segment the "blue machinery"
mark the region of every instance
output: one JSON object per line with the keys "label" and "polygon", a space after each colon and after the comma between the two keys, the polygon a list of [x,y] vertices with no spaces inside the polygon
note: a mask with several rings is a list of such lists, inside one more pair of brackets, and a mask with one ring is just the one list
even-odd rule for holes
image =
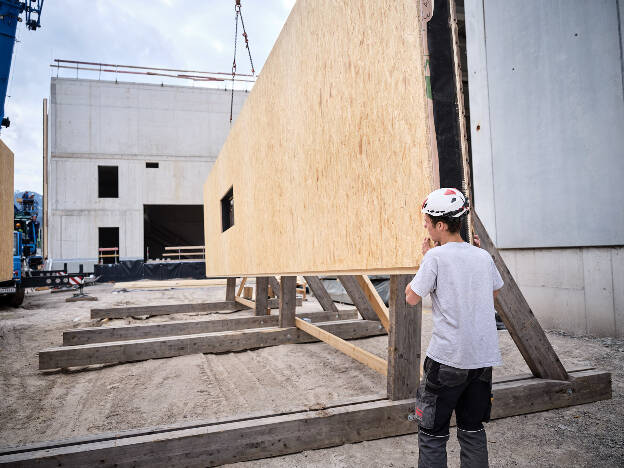
{"label": "blue machinery", "polygon": [[30,30],[36,30],[40,25],[40,15],[44,0],[28,0],[24,1],[14,0],[0,0],[0,121],[2,126],[8,127],[10,124],[9,118],[5,118],[4,107],[9,79],[17,25],[17,23],[24,20],[19,16],[24,13],[25,26]]}

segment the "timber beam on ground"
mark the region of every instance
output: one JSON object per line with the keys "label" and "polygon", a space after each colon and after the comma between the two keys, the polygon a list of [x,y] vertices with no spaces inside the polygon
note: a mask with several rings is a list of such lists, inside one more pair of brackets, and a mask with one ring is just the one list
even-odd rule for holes
{"label": "timber beam on ground", "polygon": [[[200,303],[191,303],[144,306],[116,307],[112,308],[97,308],[91,309],[91,319],[112,318],[122,318],[146,315],[154,316],[159,315],[168,315],[180,313],[194,313],[244,310],[251,308],[255,308],[255,302],[249,301],[251,305],[239,303],[236,299],[231,301],[224,301]],[[267,301],[267,307],[271,309],[279,309],[279,301],[275,299],[271,299]],[[301,298],[297,298],[297,306],[301,306],[302,302]]]}
{"label": "timber beam on ground", "polygon": [[[114,327],[93,327],[67,330],[63,332],[63,346],[70,346],[150,338],[230,331],[274,326],[278,325],[278,314],[268,316],[250,316],[211,320],[185,320],[160,323]],[[297,313],[295,317],[308,319],[312,322],[323,322],[341,320],[358,319],[357,309],[349,309],[333,312],[322,311],[316,312],[305,312]]]}
{"label": "timber beam on ground", "polygon": [[[39,352],[39,370],[45,370],[99,364],[136,361],[201,353],[224,353],[254,349],[284,344],[307,343],[318,341],[317,339],[294,327],[280,328],[271,327],[245,330],[143,339],[138,340],[101,343],[64,347],[49,348]],[[382,335],[386,332],[379,322],[357,319],[326,322],[319,322],[317,325],[324,330],[343,339],[354,339]]]}
{"label": "timber beam on ground", "polygon": [[[111,433],[0,449],[0,466],[26,467],[87,466],[147,467],[152,468],[183,464],[190,467],[203,467],[264,458],[418,432],[417,424],[408,419],[414,410],[414,400],[363,399],[359,402],[332,404],[318,410],[305,409],[287,413],[249,416]],[[611,398],[611,373],[595,370],[570,372],[570,381],[529,378],[508,378],[493,384],[492,419],[496,419],[582,404]]]}

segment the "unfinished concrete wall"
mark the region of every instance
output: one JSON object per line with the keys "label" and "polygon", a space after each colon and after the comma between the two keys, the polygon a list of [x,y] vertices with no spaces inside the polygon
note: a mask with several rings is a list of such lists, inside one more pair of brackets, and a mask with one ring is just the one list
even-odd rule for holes
{"label": "unfinished concrete wall", "polygon": [[[421,260],[420,243],[424,235],[420,208],[433,183],[428,128],[423,59],[417,2],[381,0],[352,1],[300,0],[295,5],[204,187],[206,258],[207,275],[276,274],[328,272],[387,272],[414,271]],[[223,232],[220,201],[233,186],[234,225]]]}
{"label": "unfinished concrete wall", "polygon": [[7,281],[12,279],[13,275],[13,227],[14,205],[13,201],[14,173],[14,156],[12,151],[0,139],[0,281]]}
{"label": "unfinished concrete wall", "polygon": [[465,9],[475,206],[485,226],[507,261],[529,303],[544,327],[603,336],[624,336],[623,258],[624,220],[619,204],[624,197],[624,187],[621,177],[624,172],[624,84],[622,54],[622,3],[616,0],[586,1],[465,0]]}
{"label": "unfinished concrete wall", "polygon": [[[202,205],[201,188],[229,132],[230,93],[220,89],[52,78],[50,107],[49,256],[58,259],[96,259],[98,246],[98,227],[119,227],[120,257],[125,258],[143,258],[143,204]],[[98,170],[99,166],[118,166],[119,189],[118,198],[98,198]],[[236,116],[247,96],[246,92],[236,91],[233,110]],[[146,168],[147,162],[158,163],[158,168]]]}
{"label": "unfinished concrete wall", "polygon": [[500,251],[541,325],[546,328],[562,330],[581,335],[624,337],[624,247],[610,248],[523,249],[510,249]]}

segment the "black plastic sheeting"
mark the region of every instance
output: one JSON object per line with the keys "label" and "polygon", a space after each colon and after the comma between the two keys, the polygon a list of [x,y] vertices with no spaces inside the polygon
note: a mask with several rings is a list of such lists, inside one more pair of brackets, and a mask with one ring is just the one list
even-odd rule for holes
{"label": "black plastic sheeting", "polygon": [[98,264],[94,265],[94,276],[99,277],[98,282],[107,282],[112,281],[116,282],[133,281],[144,279],[157,280],[165,280],[178,278],[201,279],[205,279],[205,265],[204,261],[190,262],[145,263],[141,260],[126,260],[116,264]]}
{"label": "black plastic sheeting", "polygon": [[[351,300],[339,280],[334,277],[325,277],[320,279],[331,297],[334,301],[349,304],[353,304]],[[387,306],[389,303],[389,277],[381,275],[368,276],[383,301]]]}
{"label": "black plastic sheeting", "polygon": [[[431,88],[433,104],[433,113],[437,144],[440,179],[440,187],[450,187],[462,189],[464,182],[464,176],[459,123],[460,119],[454,69],[452,37],[449,16],[449,0],[435,0],[433,16],[427,24],[427,40],[429,51]],[[461,234],[464,240],[467,240],[468,231],[465,216],[462,220]]]}

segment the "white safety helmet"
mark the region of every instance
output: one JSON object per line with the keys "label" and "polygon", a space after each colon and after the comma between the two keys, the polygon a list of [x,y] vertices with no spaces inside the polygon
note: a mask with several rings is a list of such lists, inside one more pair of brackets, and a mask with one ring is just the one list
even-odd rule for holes
{"label": "white safety helmet", "polygon": [[423,203],[421,212],[436,217],[444,216],[453,217],[459,217],[469,211],[469,203],[465,196],[458,190],[453,188],[441,188],[430,193]]}

